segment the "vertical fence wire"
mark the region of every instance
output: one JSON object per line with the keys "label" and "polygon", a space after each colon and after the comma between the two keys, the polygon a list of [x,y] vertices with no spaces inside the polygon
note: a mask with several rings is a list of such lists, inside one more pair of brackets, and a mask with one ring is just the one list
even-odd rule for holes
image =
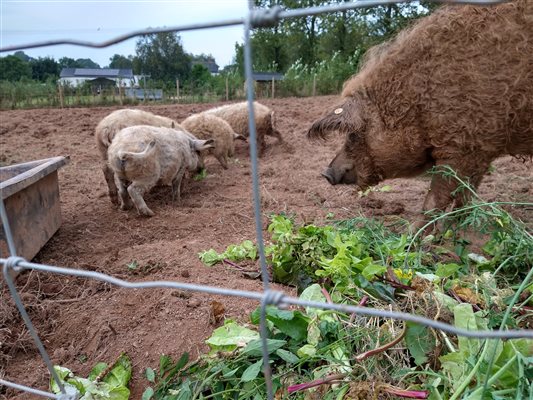
{"label": "vertical fence wire", "polygon": [[[363,314],[414,321],[463,336],[482,338],[507,338],[526,337],[533,338],[533,330],[497,332],[490,331],[476,332],[463,330],[444,323],[413,315],[391,311],[366,309],[340,304],[310,302],[286,296],[282,293],[270,289],[264,247],[258,171],[258,160],[257,137],[255,120],[252,52],[250,34],[252,28],[262,26],[272,26],[281,19],[298,17],[342,10],[403,2],[396,0],[364,0],[341,4],[284,11],[279,7],[261,10],[253,10],[253,0],[249,0],[246,18],[219,22],[153,30],[136,31],[102,43],[94,43],[71,40],[48,41],[20,46],[2,47],[0,52],[63,44],[71,44],[89,47],[106,47],[139,35],[160,32],[174,32],[242,24],[244,28],[244,59],[250,135],[250,153],[255,224],[263,287],[262,295],[243,291],[166,281],[157,281],[138,283],[128,283],[106,275],[87,271],[70,271],[64,268],[32,264],[17,256],[13,237],[3,199],[0,199],[0,215],[4,229],[6,240],[11,257],[0,260],[3,265],[3,274],[11,295],[51,375],[60,389],[61,394],[56,395],[0,379],[0,384],[40,396],[64,400],[77,399],[77,393],[71,393],[71,387],[66,390],[53,367],[50,359],[20,299],[10,272],[24,267],[50,272],[89,277],[107,281],[116,285],[126,287],[180,287],[187,290],[260,299],[261,303],[260,328],[264,367],[264,374],[268,400],[273,400],[273,385],[268,352],[268,331],[266,323],[266,308],[269,304],[278,305],[292,305],[310,306],[346,312],[359,312]],[[503,0],[448,0],[447,2],[466,4],[496,4]]]}
{"label": "vertical fence wire", "polygon": [[258,161],[257,136],[255,119],[254,100],[254,90],[253,75],[251,42],[250,38],[251,22],[251,10],[245,20],[244,29],[245,46],[244,51],[245,77],[246,82],[248,109],[249,133],[249,146],[251,162],[252,186],[256,232],[262,277],[264,291],[269,290],[269,275],[266,265],[263,236],[263,230],[261,216],[261,206],[258,171]]}
{"label": "vertical fence wire", "polygon": [[15,248],[14,238],[12,234],[7,213],[5,206],[3,197],[0,192],[0,215],[7,245],[8,245],[8,251],[11,256],[17,256],[16,246]]}
{"label": "vertical fence wire", "polygon": [[67,395],[66,391],[53,366],[49,356],[36,331],[16,289],[11,271],[17,271],[17,263],[25,260],[21,257],[17,257],[17,254],[12,233],[3,198],[4,197],[0,196],[0,216],[11,256],[3,266],[3,273],[5,281],[12,297],[27,327],[29,332],[39,351],[43,360],[60,390],[62,395]]}
{"label": "vertical fence wire", "polygon": [[[248,11],[244,25],[244,57],[245,77],[248,107],[249,132],[250,146],[249,144],[252,173],[252,186],[256,232],[261,271],[263,286],[263,299],[261,300],[260,317],[260,334],[262,346],[263,362],[263,371],[267,392],[267,400],[273,400],[273,394],[271,374],[268,347],[268,331],[266,321],[266,308],[268,304],[268,295],[270,291],[268,271],[266,265],[263,236],[263,231],[261,215],[261,207],[259,183],[258,168],[257,134],[255,121],[254,98],[254,89],[252,55],[252,50],[250,37],[251,25],[251,21],[253,10],[253,0],[248,0]],[[259,145],[263,148],[263,137]]]}

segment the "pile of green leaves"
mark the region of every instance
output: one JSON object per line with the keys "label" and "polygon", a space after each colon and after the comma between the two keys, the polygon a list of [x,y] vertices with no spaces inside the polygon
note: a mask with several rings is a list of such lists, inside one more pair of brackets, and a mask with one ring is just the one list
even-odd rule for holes
{"label": "pile of green leaves", "polygon": [[[366,295],[388,302],[394,302],[396,289],[416,275],[433,275],[437,278],[447,278],[447,290],[458,282],[457,278],[477,272],[489,271],[494,273],[511,271],[511,279],[520,279],[533,264],[533,238],[523,225],[515,220],[506,212],[492,203],[485,203],[474,207],[470,205],[456,231],[448,231],[439,237],[427,236],[422,240],[405,233],[396,233],[397,227],[389,228],[378,222],[360,217],[337,222],[333,225],[320,226],[312,224],[299,226],[290,218],[284,215],[273,215],[267,231],[271,234],[271,243],[265,247],[267,261],[272,269],[273,282],[296,286],[300,292],[310,284],[316,282],[343,295],[356,299]],[[219,254],[213,249],[199,253],[199,257],[209,267],[226,259],[235,262],[258,259],[258,252],[253,242],[246,240],[240,244],[228,246],[225,252]],[[461,233],[471,227],[489,238],[482,248],[484,256],[469,251],[469,242],[461,238]],[[391,278],[401,285],[391,285]]]}
{"label": "pile of green leaves", "polygon": [[[240,324],[233,320],[226,320],[223,326],[217,328],[206,342],[211,350],[209,354],[202,356],[199,360],[184,368],[183,361],[185,355],[175,364],[173,371],[180,368],[180,371],[157,381],[153,379],[154,373],[147,368],[147,379],[156,384],[154,388],[148,388],[143,399],[172,399],[186,400],[211,398],[216,399],[248,399],[261,400],[266,398],[266,390],[263,372],[263,356],[259,331],[260,311],[258,307],[250,316],[250,324]],[[350,337],[344,323],[348,321],[349,316],[340,316],[327,311],[310,308],[303,310],[281,310],[273,306],[268,306],[266,310],[267,329],[269,333],[267,344],[270,362],[273,373],[273,390],[284,395],[287,385],[326,376],[333,373],[348,373],[352,370],[350,359],[354,338]],[[300,297],[306,300],[327,302],[319,285],[315,284],[304,290]],[[323,399],[334,399],[340,391],[334,390]],[[349,385],[345,383],[342,390],[346,391]]]}
{"label": "pile of green leaves", "polygon": [[[350,297],[359,298],[367,294],[388,302],[394,301],[394,287],[377,279],[385,274],[388,269],[395,271],[398,281],[405,275],[412,274],[412,267],[416,265],[417,272],[429,272],[430,268],[424,264],[426,260],[433,262],[432,254],[418,251],[407,252],[408,240],[406,234],[396,234],[377,222],[363,219],[354,219],[341,222],[334,226],[319,226],[312,224],[297,226],[291,218],[283,215],[273,215],[268,227],[272,243],[265,248],[267,259],[272,268],[273,282],[297,286],[300,292],[313,282],[319,282],[329,289],[334,287],[336,291]],[[211,266],[226,259],[236,262],[257,258],[257,249],[251,241],[247,240],[238,245],[231,245],[222,253],[218,253],[213,249],[199,253],[199,257],[206,265]]]}
{"label": "pile of green leaves", "polygon": [[258,257],[257,249],[251,240],[246,240],[238,245],[229,245],[225,251],[219,254],[213,249],[212,249],[199,253],[199,257],[206,265],[211,266],[216,264],[225,260],[236,261],[234,262],[242,261],[247,259],[254,260]]}
{"label": "pile of green leaves", "polygon": [[[323,226],[311,224],[300,226],[285,215],[274,215],[268,228],[272,240],[266,248],[267,260],[271,267],[274,281],[297,286],[303,297],[309,296],[316,301],[326,301],[319,288],[327,290],[334,302],[356,304],[364,295],[369,297],[373,307],[395,309],[444,320],[466,330],[531,328],[533,297],[533,238],[523,224],[515,220],[496,203],[475,201],[462,209],[452,211],[456,223],[442,235],[419,238],[420,233],[408,234],[400,227],[387,228],[375,221],[357,218]],[[347,315],[314,310],[280,310],[268,307],[269,349],[275,391],[284,398],[288,389],[340,373],[345,377],[340,384],[330,386],[322,398],[352,398],[353,382],[377,382],[383,380],[387,385],[428,390],[430,399],[484,399],[533,398],[533,340],[488,341],[457,337],[414,324],[359,317],[352,323]],[[191,385],[191,396],[182,398],[251,399],[265,398],[261,352],[249,352],[259,346],[257,309],[251,316],[251,326],[230,321],[215,331],[207,342],[212,349],[212,353],[183,370],[182,381]],[[400,329],[406,329],[399,349],[387,349],[387,358],[377,354],[359,361],[354,355],[389,342]],[[473,252],[464,232],[469,230],[484,235],[486,243]],[[234,262],[249,258],[250,242],[246,251],[242,245],[229,246]],[[212,265],[229,255],[210,250]],[[173,390],[179,395],[184,393],[180,382]],[[295,391],[290,398],[306,398],[301,392]],[[437,215],[434,221],[445,220],[446,215]],[[414,293],[415,279],[418,288],[425,287]]]}
{"label": "pile of green leaves", "polygon": [[[320,281],[329,289],[333,287],[341,293],[350,296],[360,297],[357,293],[369,294],[386,301],[393,301],[395,288],[374,279],[378,276],[382,276],[390,268],[399,270],[397,275],[401,275],[401,270],[409,270],[415,260],[418,260],[419,253],[407,253],[407,235],[396,234],[374,221],[365,220],[363,225],[359,219],[345,221],[334,226],[319,226],[311,224],[299,227],[290,219],[285,216],[278,215],[273,217],[268,229],[272,236],[272,245],[267,248],[267,254],[272,267],[274,282],[295,285],[301,290],[311,282]],[[421,271],[429,271],[423,264],[417,264]]]}
{"label": "pile of green leaves", "polygon": [[[447,353],[439,357],[441,367],[439,371],[441,375],[435,379],[428,379],[428,384],[433,385],[435,393],[439,393],[442,398],[471,400],[478,399],[533,399],[533,341],[525,339],[510,340],[505,342],[499,341],[485,341],[477,339],[458,337],[456,346],[451,348]],[[474,312],[470,304],[461,303],[454,306],[452,310],[456,327],[471,330],[484,330],[488,329],[489,315],[485,312]],[[478,383],[472,387],[473,381]]]}
{"label": "pile of green leaves", "polygon": [[[107,399],[120,400],[128,400],[130,393],[128,385],[132,372],[132,366],[131,361],[126,354],[121,354],[120,356],[110,368],[108,364],[103,362],[97,363],[91,370],[87,378],[75,376],[69,369],[59,366],[54,366],[54,369],[63,385],[66,389],[74,389],[80,394],[79,400],[103,400]],[[50,382],[50,387],[52,392],[57,394],[62,393],[55,380],[51,377]]]}
{"label": "pile of green leaves", "polygon": [[[393,340],[392,330],[398,332],[401,325],[390,321],[381,325],[371,318],[358,317],[357,323],[351,323],[349,315],[311,308],[296,310],[281,310],[273,306],[267,306],[266,313],[268,336],[267,345],[272,373],[273,390],[278,398],[306,399],[306,392],[300,389],[328,381],[328,377],[338,376],[340,382],[320,392],[323,399],[352,398],[353,383],[373,382],[374,387],[396,388],[394,393],[436,399],[529,398],[533,393],[533,342],[522,339],[501,342],[462,338],[455,340],[433,334],[424,326],[408,323],[401,347],[388,349],[386,358],[382,354],[366,357],[354,357],[359,354]],[[186,367],[186,354],[174,365],[167,356],[162,356],[159,375],[148,367],[146,377],[156,386],[147,389],[142,399],[190,400],[197,399],[246,399],[257,400],[266,398],[266,388],[263,373],[263,356],[259,331],[260,310],[256,309],[251,315],[249,325],[227,319],[222,327],[217,328],[206,342],[212,351]],[[438,303],[454,315],[454,326],[467,329],[487,329],[488,315],[483,312],[474,312],[470,304],[460,303],[441,293]],[[302,292],[300,299],[321,302],[327,301],[320,286],[314,283]],[[432,369],[428,363],[445,339],[449,348],[438,357],[440,367]],[[484,396],[492,392],[492,397],[483,397],[483,384],[486,379],[489,389]],[[389,380],[383,384],[384,376]]]}

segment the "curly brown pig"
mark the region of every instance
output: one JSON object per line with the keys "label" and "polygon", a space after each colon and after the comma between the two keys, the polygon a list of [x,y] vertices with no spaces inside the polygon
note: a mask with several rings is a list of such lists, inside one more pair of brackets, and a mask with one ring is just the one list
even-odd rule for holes
{"label": "curly brown pig", "polygon": [[[323,174],[331,184],[355,184],[363,189],[376,184],[385,179],[418,175],[433,167],[449,166],[476,189],[494,159],[506,154],[531,160],[533,152],[533,0],[520,0],[492,7],[468,6],[444,6],[399,34],[395,39],[369,50],[360,72],[344,83],[341,103],[314,123],[308,133],[308,137],[325,139],[329,133],[337,131],[347,136],[344,145]],[[423,207],[424,211],[445,209],[450,205],[461,206],[469,198],[464,194],[455,194],[459,182],[436,172],[432,179]]]}

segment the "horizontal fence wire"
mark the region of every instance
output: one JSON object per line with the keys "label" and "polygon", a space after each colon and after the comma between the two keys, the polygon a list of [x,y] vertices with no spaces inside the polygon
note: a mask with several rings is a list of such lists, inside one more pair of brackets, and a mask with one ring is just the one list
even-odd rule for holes
{"label": "horizontal fence wire", "polygon": [[[105,48],[139,36],[161,33],[176,32],[180,32],[221,27],[226,27],[245,24],[246,18],[238,18],[229,20],[159,28],[150,28],[133,31],[106,41],[100,42],[95,42],[67,39],[52,40],[0,47],[0,52],[5,52],[60,45],[71,45],[95,48]],[[410,0],[360,0],[362,1],[349,2],[324,6],[284,10],[277,6],[267,9],[254,9],[249,12],[250,18],[250,27],[255,28],[274,25],[281,20],[333,12],[344,11],[360,8],[375,7],[375,6],[414,2]],[[454,4],[489,5],[493,5],[506,2],[508,0],[441,0],[436,2]]]}
{"label": "horizontal fence wire", "polygon": [[[0,197],[0,215],[11,256],[7,258],[0,258],[4,277],[13,298],[52,376],[62,393],[56,395],[0,379],[0,384],[41,396],[64,400],[72,400],[78,398],[78,393],[71,393],[72,388],[63,386],[51,364],[50,360],[22,304],[14,283],[15,274],[24,270],[34,270],[42,272],[99,280],[120,287],[134,289],[167,288],[201,292],[211,294],[247,298],[259,301],[261,305],[260,331],[263,347],[264,371],[268,400],[273,399],[271,374],[267,349],[266,308],[269,304],[281,307],[295,306],[321,308],[346,313],[413,322],[460,336],[482,339],[496,339],[533,338],[533,330],[481,331],[470,331],[458,328],[451,325],[420,316],[401,312],[375,309],[344,304],[326,303],[307,301],[270,289],[265,257],[262,230],[258,170],[256,134],[253,104],[254,92],[252,81],[252,64],[250,32],[253,28],[273,26],[283,19],[383,5],[408,2],[393,0],[364,0],[323,6],[288,10],[284,10],[278,6],[267,9],[252,9],[253,0],[249,2],[247,17],[215,22],[134,31],[103,42],[90,42],[66,39],[62,40],[47,41],[2,47],[0,52],[3,52],[66,44],[86,47],[103,48],[140,36],[158,33],[186,31],[238,25],[244,25],[245,75],[247,81],[250,139],[250,152],[255,223],[263,285],[263,292],[247,291],[170,281],[129,282],[98,272],[73,269],[28,262],[17,255],[15,246],[3,200]],[[485,5],[503,3],[503,0],[446,0],[440,2],[447,3]]]}
{"label": "horizontal fence wire", "polygon": [[[280,291],[268,290],[277,294],[269,304],[285,307],[292,305],[304,307],[309,307],[333,310],[349,314],[354,314],[413,322],[460,336],[482,339],[507,339],[526,338],[533,339],[533,330],[510,330],[504,331],[482,330],[468,330],[457,328],[452,325],[416,315],[402,312],[383,310],[344,304],[326,303],[304,300],[287,295]],[[258,301],[263,301],[266,291],[259,292],[239,290],[203,285],[199,285],[173,281],[156,281],[132,282],[113,277],[99,272],[58,267],[23,261],[17,257],[20,261],[16,262],[15,267],[18,271],[26,269],[56,274],[72,276],[80,278],[88,278],[104,282],[124,288],[133,289],[151,289],[155,288],[184,290],[211,294],[246,298]],[[6,265],[12,257],[5,259],[0,257],[0,264]]]}
{"label": "horizontal fence wire", "polygon": [[18,384],[4,380],[5,379],[0,379],[0,385],[2,385],[15,389],[22,391],[28,392],[28,393],[43,397],[55,399],[64,399],[66,400],[64,396],[51,393],[36,389],[23,385]]}

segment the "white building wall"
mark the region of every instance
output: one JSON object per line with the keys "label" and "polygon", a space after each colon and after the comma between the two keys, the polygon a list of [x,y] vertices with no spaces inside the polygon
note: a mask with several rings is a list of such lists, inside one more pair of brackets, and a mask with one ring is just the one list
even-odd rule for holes
{"label": "white building wall", "polygon": [[[98,78],[90,77],[64,77],[59,79],[59,83],[63,85],[67,85],[71,87],[77,87],[81,85],[87,81],[91,81]],[[133,79],[105,78],[107,79],[115,81],[117,87],[121,86],[129,88],[129,87],[133,87],[138,84],[135,78]]]}

